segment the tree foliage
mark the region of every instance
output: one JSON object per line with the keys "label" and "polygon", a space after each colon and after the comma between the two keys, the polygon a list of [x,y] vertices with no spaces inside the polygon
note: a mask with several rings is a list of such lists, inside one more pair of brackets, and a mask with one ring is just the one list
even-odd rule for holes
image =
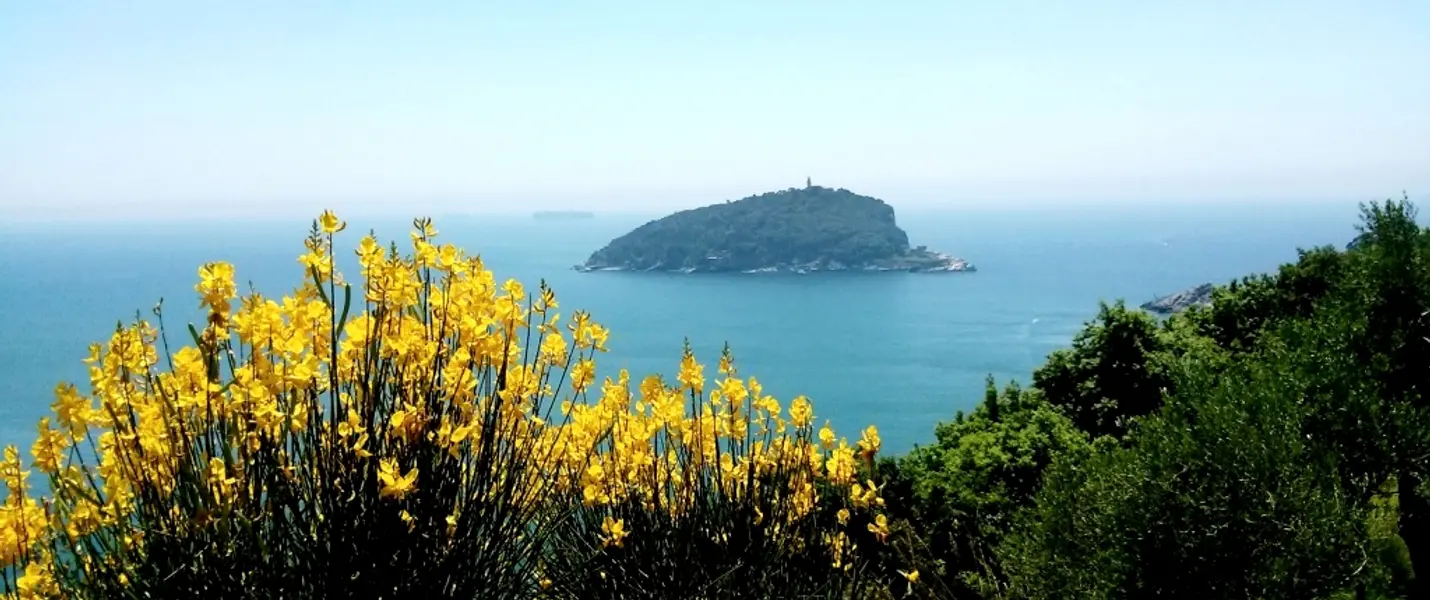
{"label": "tree foliage", "polygon": [[1030,502],[1040,483],[1042,472],[1057,456],[1083,456],[1090,448],[1088,437],[1035,390],[1023,390],[1011,383],[999,393],[990,377],[985,401],[970,414],[937,426],[935,444],[916,448],[897,462],[897,476],[884,476],[891,489],[905,482],[906,490],[886,492],[893,506],[892,514],[919,524],[918,530],[946,584],[970,594],[996,589],[1001,578],[994,552],[1017,510]]}
{"label": "tree foliage", "polygon": [[1280,321],[1309,317],[1319,303],[1330,297],[1348,282],[1348,259],[1345,253],[1324,246],[1298,251],[1298,261],[1280,266],[1275,273],[1247,276],[1214,290],[1212,306],[1189,311],[1185,317],[1193,323],[1199,334],[1209,338],[1228,350],[1241,351],[1252,349],[1261,333]]}
{"label": "tree foliage", "polygon": [[[1118,303],[1104,304],[1067,349],[1053,353],[1033,374],[1033,387],[1015,403],[986,398],[970,419],[961,415],[937,428],[938,443],[897,461],[897,472],[912,528],[952,549],[947,569],[971,585],[959,589],[983,597],[1059,598],[1216,597],[1309,598],[1426,597],[1416,571],[1430,570],[1430,472],[1430,389],[1430,234],[1415,221],[1415,208],[1404,200],[1365,205],[1357,240],[1346,249],[1310,248],[1272,273],[1241,278],[1215,289],[1212,303],[1159,320]],[[1030,440],[1003,434],[1005,424],[1039,419],[1048,409],[1094,441],[1063,448],[1017,469],[979,469],[995,463],[1008,468]],[[992,555],[968,550],[992,547]]]}
{"label": "tree foliage", "polygon": [[1143,597],[1208,598],[1320,597],[1345,588],[1367,560],[1366,510],[1339,484],[1333,456],[1304,435],[1304,384],[1273,361],[1250,362],[1226,372],[1209,370],[1190,360],[1177,376],[1177,393],[1157,415],[1138,423],[1125,448],[1108,445],[1089,461],[1064,458],[1048,474],[1044,488],[1002,552],[1014,594],[1022,597],[1133,598]]}
{"label": "tree foliage", "polygon": [[1161,404],[1169,383],[1161,357],[1168,345],[1156,319],[1144,311],[1127,308],[1121,300],[1113,304],[1101,304],[1097,316],[1076,335],[1070,348],[1054,352],[1043,366],[1033,372],[1033,382],[1051,404],[1062,409],[1077,427],[1094,436],[1111,435],[1119,438],[1127,429],[1133,419],[1155,411]]}

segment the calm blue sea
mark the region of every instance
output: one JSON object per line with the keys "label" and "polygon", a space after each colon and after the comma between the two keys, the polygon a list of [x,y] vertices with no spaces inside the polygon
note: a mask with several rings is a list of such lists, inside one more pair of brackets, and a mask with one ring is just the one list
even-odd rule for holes
{"label": "calm blue sea", "polygon": [[[557,290],[564,314],[581,307],[611,328],[610,352],[600,360],[603,376],[628,367],[635,378],[657,371],[673,376],[685,337],[712,366],[723,343],[732,344],[742,374],[758,376],[769,392],[784,400],[801,393],[814,399],[818,417],[831,419],[841,434],[854,438],[866,423],[879,425],[888,451],[898,452],[932,439],[933,425],[980,400],[985,375],[1025,380],[1048,353],[1066,344],[1102,301],[1123,298],[1134,304],[1207,281],[1222,282],[1294,259],[1297,248],[1323,244],[1343,245],[1354,236],[1355,203],[1293,205],[1150,205],[1093,209],[983,209],[941,212],[900,211],[897,218],[915,243],[963,256],[980,267],[972,274],[849,274],[749,276],[581,273],[568,270],[605,242],[656,215],[609,215],[586,221],[538,222],[524,216],[439,218],[436,224],[445,239],[482,255],[500,278],[517,277],[532,288],[543,277]],[[55,383],[68,379],[87,389],[83,359],[88,343],[106,338],[116,324],[164,299],[171,325],[198,318],[193,288],[199,263],[210,259],[234,262],[239,276],[266,293],[282,293],[303,276],[296,262],[307,222],[232,221],[219,223],[47,226],[0,224],[0,444],[16,443],[28,452],[37,419],[49,408]],[[365,230],[406,243],[410,219],[352,220],[346,241],[350,249]],[[174,327],[174,338],[187,339],[181,327]]]}

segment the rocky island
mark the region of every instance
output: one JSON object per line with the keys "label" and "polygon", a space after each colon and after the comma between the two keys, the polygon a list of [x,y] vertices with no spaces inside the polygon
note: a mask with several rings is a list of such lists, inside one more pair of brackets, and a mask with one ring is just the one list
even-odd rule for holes
{"label": "rocky island", "polygon": [[1206,283],[1190,289],[1157,298],[1141,305],[1141,309],[1158,314],[1171,314],[1185,310],[1193,306],[1203,305],[1210,305],[1213,299],[1214,287],[1212,283]]}
{"label": "rocky island", "polygon": [[971,272],[976,268],[963,259],[921,247],[911,247],[906,233],[896,225],[893,207],[880,200],[841,189],[808,185],[679,212],[649,222],[615,239],[574,269],[581,271],[630,271],[700,273],[804,273],[838,271]]}

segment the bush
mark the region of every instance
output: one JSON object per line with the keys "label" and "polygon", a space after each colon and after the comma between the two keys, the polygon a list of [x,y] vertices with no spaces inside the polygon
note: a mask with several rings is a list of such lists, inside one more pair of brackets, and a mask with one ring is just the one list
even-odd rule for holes
{"label": "bush", "polygon": [[[507,598],[657,595],[656,580],[676,571],[694,595],[786,596],[788,591],[847,593],[879,550],[853,539],[882,536],[877,487],[866,478],[878,438],[871,427],[857,451],[824,430],[814,442],[812,405],[798,398],[783,421],[778,402],[734,377],[726,355],[717,391],[704,401],[702,367],[687,351],[676,387],[649,378],[633,407],[628,374],[603,382],[595,399],[595,355],[605,350],[606,330],[579,311],[563,327],[555,295],[544,283],[531,295],[515,280],[498,285],[482,262],[449,245],[437,245],[431,221],[417,220],[411,254],[404,256],[367,235],[356,249],[364,282],[349,286],[334,267],[334,236],[346,226],[328,211],[315,223],[301,258],[308,280],[282,301],[238,295],[230,264],[206,263],[196,289],[209,316],[202,327],[188,326],[192,344],[173,351],[158,307],[155,326],[139,319],[90,351],[90,395],[64,384],[57,389],[53,418],[42,419],[31,465],[48,476],[52,498],[33,499],[16,449],[9,448],[0,467],[8,490],[0,520],[4,591],[25,598],[213,597],[232,598]],[[698,564],[666,573],[679,560]]]}
{"label": "bush", "polygon": [[1110,305],[1102,302],[1097,316],[1074,337],[1071,348],[1056,350],[1033,374],[1033,383],[1049,402],[1066,413],[1076,426],[1095,438],[1105,435],[1121,438],[1136,419],[1154,412],[1160,407],[1171,382],[1165,371],[1164,356],[1173,347],[1153,316],[1144,311],[1127,308],[1122,300]]}
{"label": "bush", "polygon": [[[628,411],[624,380],[615,386],[617,391],[602,395],[609,403],[579,412],[578,419],[604,421],[593,429],[611,432],[596,460],[590,464],[584,495],[588,500],[568,524],[577,533],[559,537],[576,543],[556,550],[547,562],[560,574],[556,588],[576,598],[623,596],[682,598],[733,597],[845,597],[865,587],[870,564],[857,549],[877,547],[888,533],[887,517],[876,513],[883,503],[876,483],[862,479],[881,442],[871,426],[854,447],[834,434],[827,424],[815,434],[812,406],[803,396],[793,399],[786,419],[775,399],[764,394],[757,379],[738,380],[728,348],[720,361],[721,380],[706,391],[702,371],[687,348],[677,386],[668,386],[656,376],[645,379],[634,411]],[[688,403],[695,420],[683,418]]]}
{"label": "bush", "polygon": [[1054,460],[1082,460],[1090,451],[1088,436],[1045,400],[1037,390],[1025,390],[1010,382],[1000,394],[990,376],[984,401],[970,415],[958,414],[954,420],[936,426],[936,444],[916,448],[897,461],[896,477],[884,477],[887,486],[905,485],[908,492],[891,494],[894,516],[909,520],[930,550],[924,554],[938,562],[926,571],[967,597],[994,597],[1006,585],[995,553],[1018,510],[1030,505],[1041,484],[1043,473]]}
{"label": "bush", "polygon": [[1336,457],[1306,432],[1308,384],[1285,363],[1294,357],[1270,354],[1225,372],[1189,361],[1177,374],[1177,393],[1160,412],[1137,422],[1125,446],[1103,437],[1089,460],[1055,460],[1031,506],[1021,517],[999,552],[1014,597],[1139,598],[1320,598],[1350,588],[1368,562],[1368,514],[1336,476]]}

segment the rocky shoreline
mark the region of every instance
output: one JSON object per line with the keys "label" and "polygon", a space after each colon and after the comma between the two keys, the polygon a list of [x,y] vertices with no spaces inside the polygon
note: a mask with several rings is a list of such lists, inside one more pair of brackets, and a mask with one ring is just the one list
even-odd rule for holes
{"label": "rocky shoreline", "polygon": [[1194,306],[1205,306],[1211,304],[1214,290],[1213,284],[1207,283],[1169,295],[1160,297],[1139,306],[1144,310],[1158,314],[1171,314],[1185,310]]}
{"label": "rocky shoreline", "polygon": [[720,257],[708,257],[706,265],[698,267],[685,267],[670,269],[658,264],[645,269],[627,265],[612,265],[587,263],[571,267],[580,272],[659,272],[691,274],[696,273],[783,274],[807,274],[823,272],[887,272],[934,273],[977,272],[976,266],[966,260],[946,254],[919,249],[901,257],[850,264],[829,260],[819,260],[794,264],[785,263],[745,269],[730,267],[724,264]]}
{"label": "rocky shoreline", "polygon": [[[1212,305],[1215,287],[1211,282],[1203,284],[1172,294],[1156,298],[1141,305],[1141,309],[1160,315],[1168,315],[1180,312],[1195,306],[1207,306]],[[1367,235],[1362,233],[1346,244],[1345,251],[1353,251],[1368,243]]]}

